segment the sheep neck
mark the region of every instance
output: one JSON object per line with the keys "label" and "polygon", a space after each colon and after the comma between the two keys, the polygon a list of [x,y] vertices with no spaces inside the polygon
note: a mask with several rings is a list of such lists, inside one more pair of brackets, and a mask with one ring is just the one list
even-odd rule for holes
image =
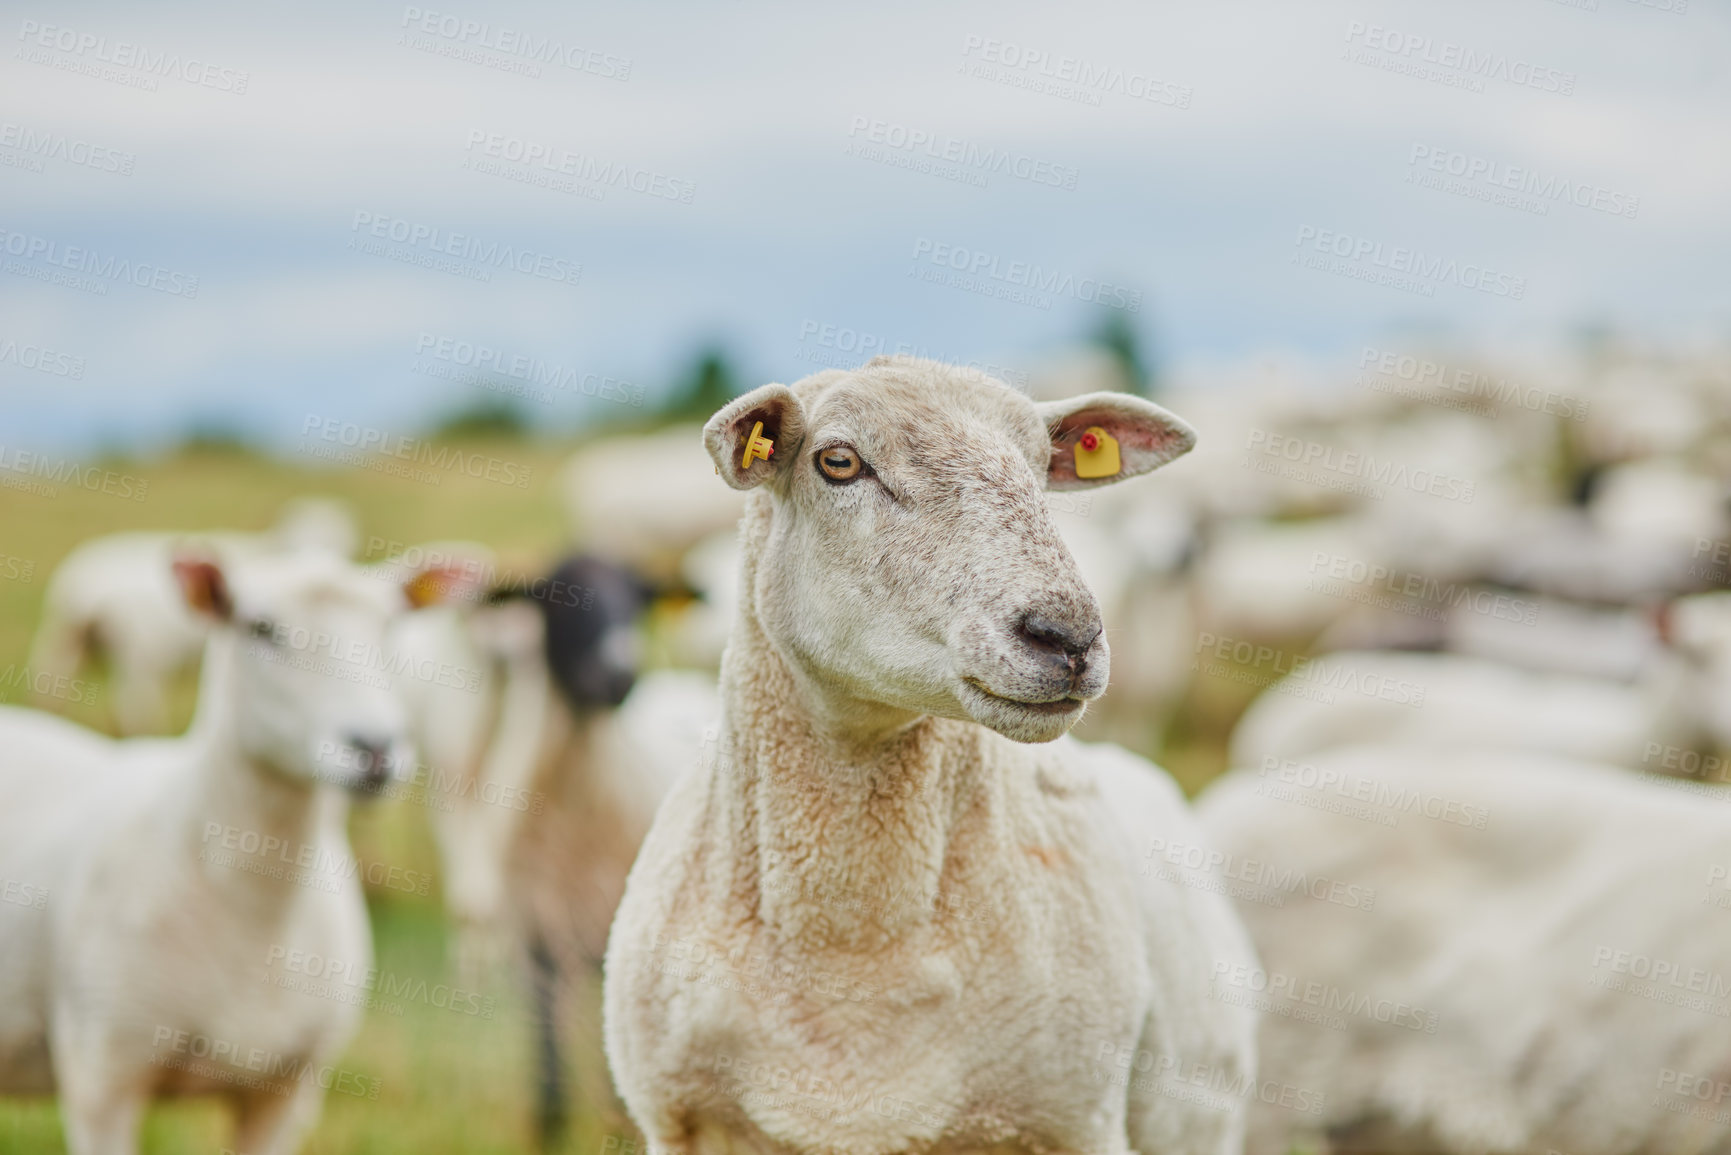
{"label": "sheep neck", "polygon": [[710,790],[710,814],[721,849],[717,882],[747,901],[768,930],[786,943],[808,950],[878,950],[931,922],[964,800],[952,753],[964,747],[950,731],[960,725],[916,714],[897,724],[872,710],[852,711],[832,699],[814,702],[815,690],[771,643],[750,611],[743,609],[730,640],[722,677],[724,724]]}
{"label": "sheep neck", "polygon": [[295,880],[310,872],[348,866],[349,851],[344,827],[348,806],[346,796],[334,788],[295,779],[247,756],[241,744],[234,700],[235,640],[225,631],[217,631],[206,647],[194,720],[181,744],[187,755],[192,784],[178,812],[183,838],[191,843],[198,872],[213,894],[246,912],[251,919],[268,921],[293,905],[307,890]]}

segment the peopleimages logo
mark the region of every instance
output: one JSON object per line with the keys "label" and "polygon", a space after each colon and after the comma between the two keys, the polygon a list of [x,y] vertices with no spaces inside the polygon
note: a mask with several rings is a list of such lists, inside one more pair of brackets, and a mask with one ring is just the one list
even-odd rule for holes
{"label": "peopleimages logo", "polygon": [[[533,474],[533,466],[510,461],[376,428],[308,413],[302,424],[303,452],[364,467],[377,462],[402,468],[381,470],[437,483],[433,469],[526,489]],[[310,442],[314,437],[329,444],[323,450]]]}
{"label": "peopleimages logo", "polygon": [[1487,200],[1547,216],[1550,202],[1565,201],[1577,207],[1630,218],[1637,216],[1640,198],[1587,182],[1573,181],[1524,166],[1511,165],[1485,157],[1414,142],[1409,153],[1407,182],[1477,199]]}
{"label": "peopleimages logo", "polygon": [[[107,37],[23,19],[17,39],[30,48],[54,50],[77,59],[129,69],[156,77],[175,78],[190,84],[240,95],[246,93],[250,75],[246,71],[216,66],[191,58],[122,41],[110,42]],[[49,59],[35,62],[52,63]]]}
{"label": "peopleimages logo", "polygon": [[1024,87],[1098,106],[1106,94],[1182,109],[1188,109],[1194,92],[1189,86],[1161,79],[1150,71],[1127,69],[979,35],[967,35],[962,48],[963,73],[1016,87]]}
{"label": "peopleimages logo", "polygon": [[878,355],[906,355],[958,365],[984,372],[1024,392],[1029,389],[1029,375],[1026,371],[957,352],[942,350],[905,340],[895,340],[883,335],[807,318],[802,320],[799,338],[803,349],[795,354],[799,359],[832,367],[851,369]]}
{"label": "peopleimages logo", "polygon": [[[1264,685],[1278,677],[1282,686],[1292,683],[1308,683],[1312,688],[1326,691],[1340,690],[1415,708],[1423,706],[1426,687],[1404,680],[1385,677],[1371,671],[1360,671],[1348,664],[1325,656],[1317,657],[1291,654],[1273,647],[1227,636],[1223,637],[1205,631],[1200,633],[1193,649],[1193,670],[1214,671],[1201,663],[1207,655],[1219,662],[1233,662],[1253,682]],[[1319,700],[1334,701],[1332,695]]]}
{"label": "peopleimages logo", "polygon": [[1448,621],[1452,610],[1463,609],[1499,620],[1536,625],[1541,605],[1535,600],[1524,599],[1467,584],[1441,581],[1432,576],[1350,556],[1314,551],[1304,589],[1433,621]]}
{"label": "peopleimages logo", "polygon": [[340,959],[272,943],[266,954],[264,980],[281,988],[340,1002],[351,1003],[401,1016],[403,1003],[417,1003],[457,1014],[493,1019],[496,1011],[497,998],[443,984],[429,984],[426,979],[382,969],[360,961]]}
{"label": "peopleimages logo", "polygon": [[[1270,756],[1264,758],[1258,770],[1259,777],[1270,780],[1258,786],[1258,793],[1321,809],[1331,809],[1322,803],[1337,801],[1363,803],[1381,818],[1393,819],[1379,824],[1397,827],[1400,815],[1413,814],[1446,824],[1478,830],[1487,829],[1489,808],[1400,784],[1393,784],[1353,772]],[[1280,792],[1269,789],[1282,786],[1296,789]]]}
{"label": "peopleimages logo", "polygon": [[[1400,1000],[1378,997],[1317,980],[1305,980],[1289,973],[1269,971],[1239,963],[1215,960],[1212,977],[1219,998],[1219,987],[1228,986],[1268,997],[1267,1005],[1256,1007],[1278,1014],[1279,1000],[1321,1008],[1322,1012],[1363,1017],[1383,1024],[1435,1035],[1439,1021],[1439,1013]],[[1248,1003],[1228,999],[1237,1005],[1257,1005],[1261,1000]]]}
{"label": "peopleimages logo", "polygon": [[315,1068],[306,1058],[267,1050],[166,1026],[156,1027],[150,1064],[256,1091],[269,1091],[282,1095],[294,1094],[297,1086],[312,1083],[321,1089],[373,1100],[379,1099],[380,1079],[361,1076],[352,1071],[327,1065]]}
{"label": "peopleimages logo", "polygon": [[[1102,1041],[1096,1050],[1093,1081],[1160,1093],[1167,1097],[1205,1103],[1216,1111],[1235,1109],[1234,1099],[1245,1101],[1253,1097],[1264,1104],[1320,1116],[1326,1101],[1325,1093],[1271,1080],[1260,1080],[1237,1068],[1186,1060],[1173,1053],[1158,1053],[1132,1045]],[[1183,1093],[1193,1088],[1212,1092],[1211,1096],[1194,1097]],[[1104,1078],[1108,1066],[1115,1066],[1121,1074]]]}
{"label": "peopleimages logo", "polygon": [[568,70],[588,73],[602,78],[628,81],[633,61],[548,36],[412,6],[405,6],[400,25],[403,29],[443,40],[453,47],[494,51],[526,63],[555,64]]}
{"label": "peopleimages logo", "polygon": [[1362,370],[1373,367],[1376,376],[1412,383],[1414,390],[1400,395],[1415,397],[1423,396],[1418,390],[1436,390],[1457,394],[1466,399],[1491,402],[1498,408],[1520,408],[1577,421],[1585,421],[1590,408],[1590,400],[1510,382],[1506,377],[1495,377],[1466,367],[1452,367],[1445,363],[1365,345],[1361,351],[1359,383],[1375,391],[1401,392],[1373,379],[1366,383]]}
{"label": "peopleimages logo", "polygon": [[[36,234],[13,231],[0,226],[0,249],[7,255],[98,278],[92,285],[106,296],[106,281],[129,283],[137,287],[191,299],[197,297],[199,285],[198,276],[142,262],[136,262],[77,245],[64,245],[60,241]],[[29,265],[7,270],[27,274]],[[49,271],[36,266],[45,277]]]}
{"label": "peopleimages logo", "polygon": [[16,150],[35,160],[59,160],[74,165],[122,175],[131,175],[136,159],[135,154],[92,143],[85,139],[33,128],[8,120],[0,123],[0,148]]}
{"label": "peopleimages logo", "polygon": [[645,396],[645,386],[555,363],[526,354],[509,352],[486,344],[422,332],[417,340],[416,357],[429,357],[444,365],[416,363],[415,370],[448,379],[465,380],[484,388],[492,388],[487,375],[503,376],[522,383],[522,388],[493,390],[552,403],[557,391],[642,407]]}
{"label": "peopleimages logo", "polygon": [[910,274],[932,283],[942,283],[1049,309],[1052,297],[1065,297],[1131,312],[1139,311],[1143,292],[1093,278],[1045,268],[1028,261],[1003,259],[993,253],[942,243],[923,237],[916,239],[913,254],[915,265]]}
{"label": "peopleimages logo", "polygon": [[12,664],[0,671],[0,702],[17,701],[26,693],[72,703],[95,704],[99,689],[95,683],[63,674],[46,671],[36,671],[25,665]]}
{"label": "peopleimages logo", "polygon": [[37,910],[46,909],[50,894],[46,888],[15,880],[0,878],[0,902]]}
{"label": "peopleimages logo", "polygon": [[568,177],[576,184],[624,189],[649,197],[690,205],[695,194],[695,183],[651,170],[568,150],[559,146],[477,129],[469,131],[465,148],[472,156],[465,166],[486,172],[486,162],[473,159],[473,154],[530,170],[539,170],[551,177]]}
{"label": "peopleimages logo", "polygon": [[[1494,80],[1566,96],[1574,94],[1575,73],[1544,67],[1500,53],[1470,48],[1457,43],[1352,19],[1346,26],[1345,40],[1365,52],[1387,54],[1387,61],[1368,55],[1361,59],[1348,50],[1348,58],[1357,63],[1378,65],[1392,71],[1409,71],[1423,79],[1436,80],[1456,86],[1474,85],[1474,91],[1482,91],[1484,80]],[[1425,72],[1425,66],[1441,72]]]}
{"label": "peopleimages logo", "polygon": [[[983,188],[987,177],[997,175],[1068,190],[1075,189],[1079,173],[1076,168],[1007,149],[981,145],[977,142],[923,128],[857,115],[850,122],[849,137],[859,143],[849,146],[851,154],[874,160],[889,161],[898,154],[905,155],[917,166],[920,162],[931,161],[955,166],[958,171],[980,178],[978,182]],[[865,146],[881,146],[877,150]]]}
{"label": "peopleimages logo", "polygon": [[21,343],[12,338],[0,337],[0,365],[9,364],[55,376],[82,379],[85,371],[85,359],[65,352],[59,352],[31,343]]}
{"label": "peopleimages logo", "polygon": [[[1675,960],[1615,948],[1602,944],[1595,947],[1591,965],[1596,971],[1603,966],[1611,973],[1648,981],[1656,988],[1662,985],[1695,995],[1703,995],[1713,999],[1724,999],[1731,995],[1731,981],[1725,974]],[[1717,1010],[1722,1016],[1729,1012]],[[1606,981],[1595,985],[1609,985]]]}
{"label": "peopleimages logo", "polygon": [[[1286,435],[1253,427],[1248,431],[1246,451],[1271,459],[1292,463],[1305,471],[1320,471],[1377,485],[1468,503],[1472,502],[1475,492],[1475,481],[1425,467],[1411,467],[1394,459],[1355,450],[1345,450],[1309,439]],[[1308,474],[1293,473],[1286,476],[1304,476]],[[1379,491],[1366,489],[1366,495]]]}
{"label": "peopleimages logo", "polygon": [[1316,900],[1327,901],[1353,909],[1373,909],[1376,890],[1320,875],[1311,875],[1301,869],[1283,867],[1258,859],[1246,858],[1197,844],[1156,838],[1151,840],[1144,858],[1164,862],[1170,867],[1218,875],[1227,880],[1286,894],[1303,893]]}
{"label": "peopleimages logo", "polygon": [[1435,284],[1446,284],[1514,300],[1523,300],[1527,278],[1496,271],[1471,261],[1466,263],[1402,246],[1384,246],[1383,242],[1302,224],[1293,243],[1301,250],[1294,254],[1294,262],[1310,267],[1322,267],[1301,251],[1306,247],[1326,257],[1337,258],[1342,267],[1324,269],[1363,279],[1388,283],[1395,287],[1412,286],[1423,295],[1433,295]]}
{"label": "peopleimages logo", "polygon": [[57,495],[56,485],[65,485],[134,501],[144,501],[149,489],[148,480],[99,466],[87,466],[65,458],[54,458],[44,454],[7,446],[0,442],[0,486],[28,490],[50,498]]}
{"label": "peopleimages logo", "polygon": [[[365,236],[351,238],[348,247],[426,267],[438,267],[445,256],[477,266],[509,269],[555,283],[577,286],[583,268],[578,262],[509,245],[483,241],[478,237],[387,215],[356,210],[350,232]],[[391,251],[364,239],[375,238],[405,246],[402,250]],[[483,280],[491,279],[485,267],[463,270]]]}

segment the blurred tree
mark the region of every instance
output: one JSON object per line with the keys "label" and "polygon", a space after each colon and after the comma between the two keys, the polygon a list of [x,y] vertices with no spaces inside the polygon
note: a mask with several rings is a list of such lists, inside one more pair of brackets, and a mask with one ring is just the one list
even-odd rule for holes
{"label": "blurred tree", "polygon": [[1569,328],[1570,335],[1576,347],[1591,358],[1602,359],[1618,344],[1618,335],[1614,326],[1607,318],[1589,318],[1572,324]]}
{"label": "blurred tree", "polygon": [[505,400],[483,400],[453,411],[436,421],[428,433],[431,438],[444,440],[484,437],[517,439],[529,435],[532,423],[529,418],[517,405]]}
{"label": "blurred tree", "polygon": [[184,453],[227,454],[246,454],[254,449],[250,438],[236,426],[223,417],[197,417],[190,422],[187,431],[181,438],[179,448]]}
{"label": "blurred tree", "polygon": [[689,421],[702,422],[738,394],[737,379],[724,353],[719,348],[711,347],[702,351],[690,373],[661,406],[658,415],[666,423]]}
{"label": "blurred tree", "polygon": [[1158,392],[1160,385],[1158,374],[1145,356],[1142,347],[1142,340],[1126,314],[1113,310],[1092,335],[1091,343],[1106,350],[1118,362],[1129,391],[1146,396],[1153,396]]}

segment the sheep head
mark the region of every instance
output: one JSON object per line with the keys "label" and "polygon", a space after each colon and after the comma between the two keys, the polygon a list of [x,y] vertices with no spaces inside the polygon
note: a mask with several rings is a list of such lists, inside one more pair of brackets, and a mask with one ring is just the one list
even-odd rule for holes
{"label": "sheep head", "polygon": [[[877,358],[857,371],[824,371],[792,385],[768,384],[731,402],[705,424],[704,441],[723,480],[768,504],[766,528],[747,539],[749,584],[743,605],[802,681],[829,701],[975,721],[1018,741],[1051,741],[1067,731],[1108,684],[1108,652],[1098,606],[1048,514],[1045,490],[1091,488],[1148,472],[1189,450],[1195,435],[1179,418],[1140,398],[1107,392],[1038,405],[984,373],[907,357]],[[1117,471],[1102,477],[1077,462],[1109,439]],[[744,451],[758,425],[775,448],[767,458]]]}
{"label": "sheep head", "polygon": [[372,573],[324,551],[303,551],[265,558],[223,560],[184,548],[173,558],[173,573],[188,607],[208,620],[216,633],[200,687],[200,717],[213,710],[221,715],[217,730],[233,739],[241,756],[292,780],[333,783],[360,794],[378,794],[392,777],[406,777],[414,766],[414,752],[406,736],[406,714],[395,692],[385,630],[397,614],[455,596],[460,574],[382,566]]}

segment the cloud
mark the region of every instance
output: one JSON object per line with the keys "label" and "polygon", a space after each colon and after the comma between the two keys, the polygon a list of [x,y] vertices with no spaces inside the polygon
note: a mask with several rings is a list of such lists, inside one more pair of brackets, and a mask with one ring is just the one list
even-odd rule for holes
{"label": "cloud", "polygon": [[[1103,310],[1062,292],[1042,307],[1017,300],[1005,278],[923,280],[912,255],[920,238],[1061,274],[1122,282],[1144,294],[1134,320],[1178,360],[1293,348],[1317,356],[1414,320],[1483,340],[1531,339],[1592,315],[1661,334],[1723,327],[1731,155],[1705,144],[1731,136],[1731,93],[1719,67],[1731,19],[1699,3],[1680,16],[1630,0],[1506,4],[1401,2],[1032,5],[888,3],[855,10],[717,0],[661,7],[317,5],[271,15],[200,6],[147,15],[120,5],[39,5],[0,30],[20,58],[0,74],[0,127],[134,157],[126,175],[53,157],[0,168],[1,228],[198,274],[195,300],[115,283],[105,295],[40,282],[31,271],[0,274],[0,310],[19,335],[83,350],[91,369],[76,389],[0,367],[0,402],[17,401],[18,435],[65,442],[222,411],[267,428],[309,379],[355,418],[411,421],[432,408],[405,352],[429,327],[581,361],[635,380],[665,381],[700,340],[724,336],[758,374],[801,372],[799,331],[811,319],[882,333],[900,342],[1024,364],[1099,323]],[[349,248],[360,211],[583,264],[575,290],[507,271],[483,281]],[[1519,301],[1440,283],[1428,297],[1293,263],[1305,227],[1508,272],[1529,284]],[[1417,146],[1639,199],[1632,218],[1552,199],[1542,212],[1494,202],[1494,190],[1413,184]],[[1450,50],[1497,62],[1475,90],[1434,78]],[[1068,189],[991,165],[1005,156],[1074,174]],[[180,64],[179,72],[110,64],[123,41]],[[244,94],[187,79],[189,61],[246,77]],[[39,43],[48,25],[102,45],[65,52]],[[1569,96],[1508,77],[1570,76]],[[894,126],[894,146],[860,125]]]}

